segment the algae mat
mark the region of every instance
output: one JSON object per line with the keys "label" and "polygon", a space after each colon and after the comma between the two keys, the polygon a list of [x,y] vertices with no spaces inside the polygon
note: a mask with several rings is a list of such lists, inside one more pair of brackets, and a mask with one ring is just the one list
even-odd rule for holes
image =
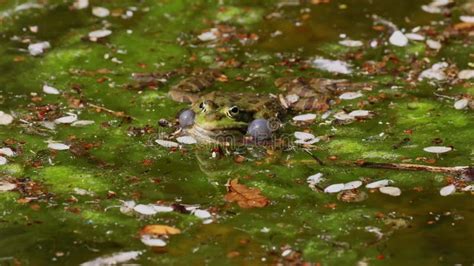
{"label": "algae mat", "polygon": [[[442,173],[361,168],[352,162],[405,163],[436,167],[472,166],[474,158],[474,72],[474,3],[467,1],[307,1],[19,1],[3,0],[0,6],[0,265],[99,265],[115,263],[198,265],[314,264],[319,265],[434,265],[470,264],[474,262],[472,251],[474,208],[471,176]],[[170,136],[172,129],[159,126],[159,118],[171,121],[188,105],[173,102],[167,95],[168,90],[195,69],[218,69],[223,74],[210,90],[241,91],[277,95],[281,93],[274,83],[280,77],[345,79],[373,84],[370,88],[332,99],[329,110],[309,113],[317,115],[312,121],[296,122],[289,113],[279,133],[290,143],[280,148],[256,147],[231,150],[222,155],[218,148],[179,143],[173,138],[155,142]],[[136,84],[133,73],[154,73],[153,79],[145,84]],[[294,141],[304,135],[302,145]]]}

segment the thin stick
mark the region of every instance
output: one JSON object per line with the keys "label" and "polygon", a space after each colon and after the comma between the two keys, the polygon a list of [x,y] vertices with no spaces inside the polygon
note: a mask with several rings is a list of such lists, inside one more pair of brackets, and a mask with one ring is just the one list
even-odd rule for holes
{"label": "thin stick", "polygon": [[117,117],[121,117],[133,119],[135,120],[136,119],[132,117],[128,115],[127,116],[124,112],[120,112],[112,110],[102,106],[97,105],[90,103],[86,103],[88,106],[99,110],[102,111],[109,113]]}
{"label": "thin stick", "polygon": [[324,166],[324,162],[315,155],[312,153],[307,149],[302,149],[307,153],[322,166]]}
{"label": "thin stick", "polygon": [[439,166],[433,166],[413,164],[397,163],[385,163],[363,162],[356,162],[355,164],[361,167],[371,168],[388,169],[398,170],[419,171],[425,171],[439,173],[463,174],[469,175],[474,173],[474,167],[466,166],[445,167]]}

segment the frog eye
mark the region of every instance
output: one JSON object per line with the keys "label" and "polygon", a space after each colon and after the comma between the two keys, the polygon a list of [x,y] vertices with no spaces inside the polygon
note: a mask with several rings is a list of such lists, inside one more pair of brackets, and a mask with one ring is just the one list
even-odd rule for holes
{"label": "frog eye", "polygon": [[235,115],[239,113],[239,108],[236,106],[234,106],[229,109],[229,113],[232,115]]}
{"label": "frog eye", "polygon": [[208,105],[204,102],[202,102],[199,104],[199,108],[200,108],[202,112],[206,112],[207,106]]}

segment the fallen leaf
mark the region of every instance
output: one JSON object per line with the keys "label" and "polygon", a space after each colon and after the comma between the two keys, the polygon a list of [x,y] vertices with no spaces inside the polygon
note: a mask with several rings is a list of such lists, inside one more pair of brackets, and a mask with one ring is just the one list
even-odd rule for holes
{"label": "fallen leaf", "polygon": [[155,225],[147,225],[141,229],[140,234],[143,235],[153,235],[157,236],[166,235],[171,235],[180,234],[181,230],[170,226],[154,224]]}
{"label": "fallen leaf", "polygon": [[238,179],[234,179],[229,182],[228,187],[229,192],[225,195],[224,199],[229,202],[236,202],[242,208],[252,208],[256,207],[259,208],[267,206],[269,204],[269,200],[264,196],[260,194],[260,190],[256,188],[250,188],[244,185],[239,183]]}

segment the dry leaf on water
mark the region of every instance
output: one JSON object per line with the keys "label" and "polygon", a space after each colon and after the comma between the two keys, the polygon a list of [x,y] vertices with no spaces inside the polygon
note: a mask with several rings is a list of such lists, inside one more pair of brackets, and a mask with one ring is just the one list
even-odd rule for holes
{"label": "dry leaf on water", "polygon": [[147,225],[141,229],[140,234],[143,235],[154,235],[158,236],[163,235],[169,235],[180,234],[181,232],[179,229],[172,227],[164,225],[159,225],[155,224],[153,225]]}
{"label": "dry leaf on water", "polygon": [[229,182],[228,187],[228,193],[226,194],[224,199],[229,202],[235,202],[242,208],[259,208],[267,206],[269,204],[269,200],[264,196],[260,194],[260,190],[256,188],[250,188],[242,184],[239,184],[238,179],[234,179]]}

